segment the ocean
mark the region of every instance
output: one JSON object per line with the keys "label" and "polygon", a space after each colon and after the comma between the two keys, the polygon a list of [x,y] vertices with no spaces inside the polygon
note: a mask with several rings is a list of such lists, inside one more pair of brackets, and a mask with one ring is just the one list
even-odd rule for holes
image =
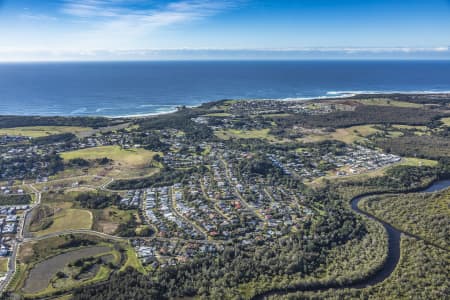
{"label": "ocean", "polygon": [[162,113],[175,110],[180,105],[195,106],[205,102],[224,99],[307,99],[319,97],[333,97],[359,93],[394,92],[450,92],[450,61],[182,61],[176,62],[124,62],[60,63],[0,63],[0,115],[52,115],[75,116],[130,116]]}

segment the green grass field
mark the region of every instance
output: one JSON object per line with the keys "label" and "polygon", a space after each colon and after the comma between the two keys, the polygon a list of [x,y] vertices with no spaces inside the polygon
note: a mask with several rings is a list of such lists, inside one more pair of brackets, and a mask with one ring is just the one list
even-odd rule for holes
{"label": "green grass field", "polygon": [[205,117],[226,117],[233,116],[229,113],[209,113],[211,114],[202,115]]}
{"label": "green grass field", "polygon": [[38,183],[33,185],[37,189],[42,191],[45,187],[49,190],[54,190],[71,188],[75,186],[98,187],[105,183],[106,183],[110,180],[107,178],[99,177],[90,175],[73,177],[71,176],[75,176],[78,174],[69,173],[67,172],[63,175],[66,175],[66,178],[60,178],[56,176],[52,177],[50,181],[42,183]]}
{"label": "green grass field", "polygon": [[325,180],[345,181],[352,180],[361,180],[385,175],[386,171],[394,166],[398,166],[402,165],[407,166],[437,166],[438,162],[434,160],[423,159],[407,157],[395,164],[380,168],[372,171],[359,174],[343,176],[341,177],[334,175],[334,172],[331,172],[329,175],[318,178],[307,184],[314,186],[319,186],[324,184]]}
{"label": "green grass field", "polygon": [[265,114],[261,115],[262,117],[267,118],[283,118],[287,117],[292,116],[292,114],[284,113],[280,113],[276,114]]}
{"label": "green grass field", "polygon": [[334,132],[328,133],[319,133],[309,134],[304,137],[300,138],[299,141],[306,142],[318,142],[328,140],[336,140],[344,142],[348,144],[365,139],[369,135],[379,132],[380,131],[376,129],[371,125],[361,125],[359,126],[354,126],[346,128],[337,128]]}
{"label": "green grass field", "polygon": [[385,106],[401,107],[414,108],[419,108],[423,107],[423,105],[415,103],[406,102],[402,101],[392,100],[384,98],[376,98],[372,99],[367,99],[355,100],[358,102],[366,105]]}
{"label": "green grass field", "polygon": [[131,246],[128,246],[126,249],[126,253],[127,259],[125,263],[120,270],[122,271],[126,269],[128,267],[132,267],[138,271],[144,274],[146,273],[146,272],[139,259],[137,256],[136,252],[134,250]]}
{"label": "green grass field", "polygon": [[270,134],[269,135],[270,129],[266,128],[267,129],[253,130],[238,130],[234,129],[220,130],[215,132],[215,135],[221,139],[228,140],[231,138],[238,139],[264,139],[270,142],[280,142],[281,140],[274,136]]}
{"label": "green grass field", "polygon": [[425,131],[429,128],[426,126],[418,126],[404,125],[400,125],[396,124],[391,126],[398,129],[402,129],[415,130]]}
{"label": "green grass field", "polygon": [[37,236],[41,236],[63,231],[67,230],[88,229],[92,228],[93,218],[92,214],[89,210],[79,209],[67,208],[63,208],[51,217],[53,221],[50,227],[46,228],[45,230],[41,230],[34,233]]}
{"label": "green grass field", "polygon": [[445,123],[443,124],[450,127],[450,117],[446,117],[448,118],[443,118],[442,117],[441,122]]}
{"label": "green grass field", "polygon": [[19,127],[3,129],[0,129],[0,135],[9,135],[24,136],[28,136],[33,138],[47,136],[56,134],[67,133],[72,133],[77,134],[89,131],[93,129],[87,127],[65,126],[33,126],[31,127]]}
{"label": "green grass field", "polygon": [[62,158],[67,161],[71,159],[80,158],[91,160],[98,159],[106,157],[118,163],[131,167],[141,167],[146,165],[150,163],[154,156],[159,153],[140,148],[134,149],[121,149],[120,146],[102,146],[98,147],[90,148],[67,152],[61,154]]}
{"label": "green grass field", "polygon": [[[412,132],[416,135],[422,136],[420,135],[430,134],[429,129],[427,126],[419,126],[401,125],[392,125],[393,128],[401,130],[405,130],[414,131]],[[395,132],[394,130],[393,132]]]}
{"label": "green grass field", "polygon": [[5,273],[8,271],[8,258],[0,258],[0,274]]}
{"label": "green grass field", "polygon": [[109,234],[114,234],[120,224],[128,222],[132,217],[134,211],[130,210],[121,210],[116,207],[112,206],[104,209],[98,210],[93,210],[94,220],[93,229],[102,232]]}
{"label": "green grass field", "polygon": [[439,163],[437,161],[433,160],[424,159],[407,157],[407,158],[402,159],[400,165],[411,166],[435,166]]}

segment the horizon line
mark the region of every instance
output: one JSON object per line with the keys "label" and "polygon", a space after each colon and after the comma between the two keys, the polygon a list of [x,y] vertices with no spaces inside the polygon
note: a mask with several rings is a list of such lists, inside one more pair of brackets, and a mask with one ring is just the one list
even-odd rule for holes
{"label": "horizon line", "polygon": [[443,57],[439,58],[433,57],[339,57],[307,58],[278,58],[273,58],[182,58],[134,59],[54,59],[34,59],[2,60],[0,57],[0,64],[31,63],[106,63],[113,62],[111,63],[144,62],[234,62],[240,62],[244,61],[253,62],[274,62],[283,61],[290,62],[327,61],[403,61],[435,61],[450,62],[450,57]]}

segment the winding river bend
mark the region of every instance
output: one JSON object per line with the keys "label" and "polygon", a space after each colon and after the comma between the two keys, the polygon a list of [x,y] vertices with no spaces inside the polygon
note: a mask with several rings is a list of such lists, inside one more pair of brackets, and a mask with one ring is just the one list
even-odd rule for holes
{"label": "winding river bend", "polygon": [[[351,207],[354,212],[365,216],[382,224],[388,235],[388,255],[384,265],[380,270],[369,277],[352,284],[342,285],[332,284],[328,285],[318,284],[314,286],[302,287],[291,287],[281,290],[272,290],[254,297],[253,299],[263,299],[269,296],[285,295],[290,293],[302,291],[317,291],[330,289],[351,288],[359,289],[375,285],[383,281],[389,277],[395,269],[400,259],[400,242],[402,233],[417,238],[419,237],[400,231],[389,224],[366,212],[359,209],[358,205],[361,200],[377,194],[375,193],[355,197],[351,201]],[[425,193],[438,192],[450,187],[450,180],[440,180],[435,182],[426,188],[415,192],[416,193],[420,192]],[[379,194],[377,195],[388,195],[389,193]]]}

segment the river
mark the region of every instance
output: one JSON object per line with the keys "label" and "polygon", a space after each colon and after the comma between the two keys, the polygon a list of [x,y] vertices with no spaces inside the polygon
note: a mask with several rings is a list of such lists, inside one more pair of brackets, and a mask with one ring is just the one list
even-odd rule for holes
{"label": "river", "polygon": [[[335,288],[352,288],[359,289],[378,284],[388,278],[395,269],[400,259],[400,245],[401,235],[403,232],[393,227],[389,224],[366,212],[361,210],[358,206],[360,201],[373,195],[362,195],[356,197],[351,200],[351,206],[352,210],[359,214],[363,215],[382,224],[388,235],[388,254],[387,259],[383,267],[377,272],[367,278],[364,279],[359,282],[351,284],[338,286],[336,284],[332,285],[323,285],[319,284],[314,287],[310,286],[308,288],[302,287],[291,287],[284,290],[273,290],[263,294],[254,297],[253,299],[263,299],[269,296],[285,295],[291,293],[299,291],[314,291],[325,290]],[[435,182],[426,188],[415,192],[429,193],[441,191],[449,187],[450,187],[450,180],[440,180]]]}

